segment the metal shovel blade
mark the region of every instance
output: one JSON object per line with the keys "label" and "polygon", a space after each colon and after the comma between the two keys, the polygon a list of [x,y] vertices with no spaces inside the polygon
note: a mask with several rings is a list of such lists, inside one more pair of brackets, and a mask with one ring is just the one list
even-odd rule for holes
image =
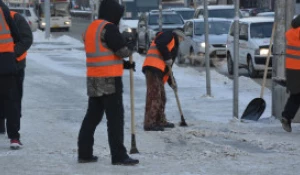
{"label": "metal shovel blade", "polygon": [[242,116],[241,119],[252,120],[256,121],[260,118],[266,107],[266,102],[261,98],[256,98],[254,99],[249,103]]}

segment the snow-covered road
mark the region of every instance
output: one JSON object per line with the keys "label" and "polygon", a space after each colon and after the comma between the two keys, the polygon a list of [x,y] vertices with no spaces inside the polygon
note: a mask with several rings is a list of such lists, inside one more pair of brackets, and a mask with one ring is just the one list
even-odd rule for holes
{"label": "snow-covered road", "polygon": [[[142,127],[144,112],[146,88],[144,76],[140,70],[144,57],[137,54],[133,55],[137,65],[134,78],[135,88],[135,110],[137,147],[140,153],[131,156],[140,160],[140,164],[134,167],[112,166],[110,162],[110,155],[107,140],[106,123],[105,119],[97,128],[95,138],[94,154],[100,157],[98,163],[82,164],[77,164],[77,138],[79,129],[87,107],[87,101],[85,79],[85,56],[80,42],[66,36],[48,41],[41,40],[42,33],[35,33],[35,43],[28,53],[23,104],[23,114],[21,130],[21,139],[24,145],[23,149],[15,151],[9,149],[9,141],[5,135],[0,135],[0,175],[88,175],[92,174],[115,175],[124,174],[139,175],[242,175],[250,174],[256,175],[277,174],[295,175],[299,170],[300,141],[299,137],[300,129],[299,124],[293,124],[293,133],[287,133],[282,130],[280,122],[271,116],[271,92],[266,89],[265,98],[268,107],[259,122],[241,122],[232,118],[232,81],[226,77],[214,71],[211,72],[213,97],[206,97],[205,72],[200,72],[188,67],[174,67],[174,72],[179,88],[179,95],[184,115],[189,126],[185,128],[177,126],[173,129],[169,129],[163,132],[145,132]],[[240,77],[240,92],[239,110],[241,114],[249,102],[259,95],[260,87],[250,79],[245,77]],[[124,88],[125,130],[125,144],[128,150],[130,149],[130,111],[129,72],[126,71],[123,78]],[[166,86],[168,100],[166,110],[167,118],[171,121],[177,123],[181,120],[172,90]]]}

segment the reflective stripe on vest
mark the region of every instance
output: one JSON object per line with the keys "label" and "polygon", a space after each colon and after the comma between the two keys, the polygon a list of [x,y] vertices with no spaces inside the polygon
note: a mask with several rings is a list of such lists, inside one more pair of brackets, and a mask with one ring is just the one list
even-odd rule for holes
{"label": "reflective stripe on vest", "polygon": [[14,52],[14,46],[13,39],[11,35],[10,30],[7,24],[5,17],[1,8],[0,9],[0,52]]}
{"label": "reflective stripe on vest", "polygon": [[94,20],[90,25],[83,36],[85,37],[84,39],[86,55],[87,76],[90,77],[111,77],[122,76],[123,74],[123,59],[115,55],[106,45],[102,43],[100,37],[102,32],[105,25],[109,23],[109,22],[102,20]]}
{"label": "reflective stripe on vest", "polygon": [[[165,69],[166,65],[163,57],[159,51],[158,50],[155,43],[155,39],[154,39],[151,44],[146,56],[146,58],[144,62],[143,67],[148,66],[154,67],[157,68],[163,72],[165,71]],[[173,37],[171,41],[167,46],[167,47],[170,53],[173,48],[174,48],[175,44],[175,41]],[[165,74],[163,78],[163,82],[166,83],[169,77],[169,74]],[[159,36],[161,34],[160,32]]]}
{"label": "reflective stripe on vest", "polygon": [[299,41],[300,33],[300,29],[298,28],[295,29],[291,28],[286,33],[287,44],[286,47],[286,65],[285,63],[286,69],[300,70],[300,39]]}
{"label": "reflective stripe on vest", "polygon": [[[17,61],[19,62],[25,59],[27,55],[27,52],[28,51],[24,52],[21,56],[17,57]],[[10,15],[12,18],[13,20],[15,16],[15,14],[18,13],[14,11],[10,11]]]}

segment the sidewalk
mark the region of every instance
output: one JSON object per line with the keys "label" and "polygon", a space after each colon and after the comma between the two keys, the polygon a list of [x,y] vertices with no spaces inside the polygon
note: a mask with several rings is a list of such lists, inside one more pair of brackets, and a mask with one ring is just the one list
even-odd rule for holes
{"label": "sidewalk", "polygon": [[[44,49],[39,49],[44,41],[36,40],[28,55],[26,72],[21,133],[24,149],[14,151],[9,149],[9,141],[6,136],[0,134],[0,163],[1,175],[86,175],[90,174],[117,175],[121,174],[140,175],[202,175],[275,174],[295,174],[300,170],[299,163],[300,139],[298,139],[300,131],[299,125],[294,124],[292,133],[287,133],[282,130],[280,122],[271,116],[271,92],[266,88],[264,98],[268,106],[259,122],[248,122],[244,123],[233,119],[232,80],[211,70],[211,84],[213,97],[206,97],[205,72],[199,72],[189,67],[180,67],[174,66],[173,70],[178,84],[178,92],[186,122],[189,126],[185,128],[178,126],[180,116],[173,91],[166,84],[167,99],[166,114],[168,120],[176,123],[176,127],[162,132],[143,132],[143,123],[146,90],[144,75],[140,72],[144,57],[134,53],[134,58],[137,66],[134,74],[136,133],[137,147],[140,153],[132,156],[140,160],[140,164],[134,167],[112,166],[110,162],[110,155],[107,140],[106,124],[105,117],[96,130],[94,152],[99,158],[98,163],[82,164],[77,164],[77,137],[81,122],[86,112],[87,102],[85,79],[85,55],[83,50],[73,49],[83,47],[80,42],[76,43],[72,38],[65,37],[52,40],[53,43],[65,43],[64,48],[53,45],[52,50]],[[251,100],[259,96],[260,86],[247,77],[240,77],[239,104],[240,115]],[[125,145],[130,151],[130,110],[129,71],[125,71],[123,79],[124,87],[125,130]]]}

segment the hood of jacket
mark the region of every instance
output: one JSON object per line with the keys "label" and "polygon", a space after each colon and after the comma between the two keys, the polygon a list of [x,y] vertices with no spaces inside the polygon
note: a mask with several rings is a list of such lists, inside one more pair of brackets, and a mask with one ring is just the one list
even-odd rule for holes
{"label": "hood of jacket", "polygon": [[102,19],[107,21],[110,22],[115,23],[113,24],[118,25],[122,16],[123,16],[124,11],[124,7],[117,2],[118,1],[112,0],[103,0],[101,3],[98,14],[98,19]]}

